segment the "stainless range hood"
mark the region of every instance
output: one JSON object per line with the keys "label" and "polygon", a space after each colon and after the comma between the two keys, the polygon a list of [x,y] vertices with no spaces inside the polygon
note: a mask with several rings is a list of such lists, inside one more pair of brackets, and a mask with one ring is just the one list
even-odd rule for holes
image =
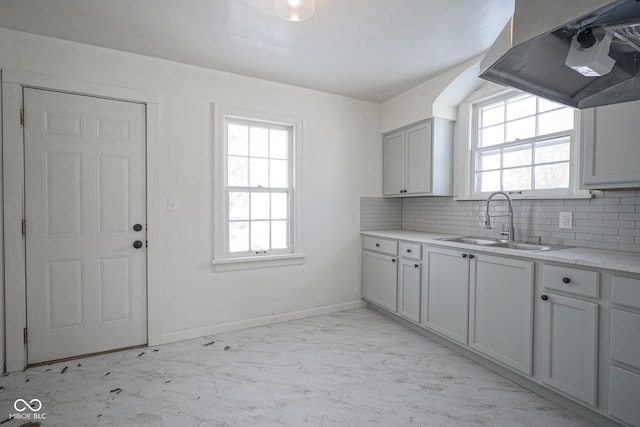
{"label": "stainless range hood", "polygon": [[[576,108],[585,108],[631,101],[640,99],[640,46],[640,0],[621,0],[613,2],[609,0],[515,0],[514,15],[481,63],[481,77],[487,80],[517,88]],[[611,72],[598,76],[584,76],[565,64],[573,39],[582,34],[593,33],[595,44],[609,36],[612,40],[608,56],[614,59],[615,63]]]}

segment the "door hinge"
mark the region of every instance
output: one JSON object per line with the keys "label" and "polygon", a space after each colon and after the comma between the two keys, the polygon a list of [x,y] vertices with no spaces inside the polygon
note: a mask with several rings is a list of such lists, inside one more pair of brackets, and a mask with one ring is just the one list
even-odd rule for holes
{"label": "door hinge", "polygon": [[23,331],[23,339],[24,345],[27,345],[28,341],[28,332],[27,328],[24,328]]}
{"label": "door hinge", "polygon": [[20,110],[20,125],[23,126],[24,126],[24,110],[22,107]]}
{"label": "door hinge", "polygon": [[21,222],[21,229],[22,235],[26,235],[26,219],[22,219]]}

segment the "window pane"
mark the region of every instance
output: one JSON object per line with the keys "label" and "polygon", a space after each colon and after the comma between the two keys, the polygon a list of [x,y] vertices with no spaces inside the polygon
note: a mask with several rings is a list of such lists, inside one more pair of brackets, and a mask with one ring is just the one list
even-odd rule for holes
{"label": "window pane", "polygon": [[248,155],[248,127],[246,126],[234,124],[229,124],[227,129],[228,135],[228,155],[239,155],[244,156]]}
{"label": "window pane", "polygon": [[275,188],[286,188],[288,184],[288,160],[270,160],[270,187]]}
{"label": "window pane", "polygon": [[538,166],[535,169],[535,185],[536,189],[569,188],[570,169],[568,161],[567,163],[562,163]]}
{"label": "window pane", "polygon": [[227,180],[229,186],[247,186],[249,182],[248,177],[248,166],[249,162],[247,157],[243,157],[229,156],[227,165],[228,171],[228,175]]}
{"label": "window pane", "polygon": [[564,138],[560,139],[537,142],[535,147],[535,161],[537,164],[561,161],[568,161],[570,158],[570,147],[569,138]]}
{"label": "window pane", "polygon": [[490,126],[501,123],[505,121],[504,112],[504,102],[499,103],[501,104],[488,106],[481,109],[480,127],[484,128]]}
{"label": "window pane", "polygon": [[288,193],[277,193],[273,192],[275,193],[271,193],[271,219],[288,219]]}
{"label": "window pane", "polygon": [[538,111],[543,112],[551,110],[566,107],[563,105],[543,98],[539,98],[539,107]]}
{"label": "window pane", "polygon": [[513,121],[507,123],[507,130],[506,141],[515,141],[519,139],[525,139],[533,137],[536,135],[535,122],[535,115],[534,117],[530,117]]}
{"label": "window pane", "polygon": [[266,192],[261,192],[259,193],[251,193],[251,220],[268,219],[270,218],[270,193]]}
{"label": "window pane", "polygon": [[494,169],[498,169],[501,167],[500,150],[492,150],[478,153],[476,169],[480,171]]}
{"label": "window pane", "polygon": [[524,167],[526,168],[507,169],[503,171],[503,190],[506,191],[527,190],[531,190],[531,167]]}
{"label": "window pane", "polygon": [[569,130],[574,128],[574,111],[570,108],[564,108],[562,109],[553,111],[539,115],[539,134],[541,135]]}
{"label": "window pane", "polygon": [[269,187],[269,159],[261,159],[251,158],[250,163],[250,176],[249,185],[252,187]]}
{"label": "window pane", "polygon": [[271,221],[271,245],[272,249],[285,249],[289,247],[288,242],[288,221]]}
{"label": "window pane", "polygon": [[244,252],[249,250],[249,222],[244,221],[242,222],[229,222],[229,252]]}
{"label": "window pane", "polygon": [[500,186],[500,171],[492,171],[490,172],[481,172],[476,174],[476,191],[481,192],[497,191],[501,189]]}
{"label": "window pane", "polygon": [[516,98],[507,102],[507,120],[509,121],[521,118],[522,117],[534,115],[536,112],[536,96],[526,95],[521,97]]}
{"label": "window pane", "polygon": [[503,154],[503,167],[507,168],[512,167],[520,166],[531,165],[532,161],[532,154],[531,152],[532,148],[531,144],[525,144],[525,145],[513,147],[505,148]]}
{"label": "window pane", "polygon": [[229,192],[229,220],[249,220],[249,193],[245,192]]}
{"label": "window pane", "polygon": [[259,221],[255,222],[251,222],[251,251],[257,251],[266,250],[270,249],[269,245],[270,239],[270,232],[269,221]]}
{"label": "window pane", "polygon": [[504,125],[500,125],[494,126],[482,129],[480,132],[480,136],[479,147],[485,147],[494,145],[504,143]]}
{"label": "window pane", "polygon": [[288,159],[288,132],[284,130],[274,129],[270,129],[270,158],[284,159]]}
{"label": "window pane", "polygon": [[259,127],[250,127],[250,157],[268,157],[269,153],[268,136],[268,129]]}

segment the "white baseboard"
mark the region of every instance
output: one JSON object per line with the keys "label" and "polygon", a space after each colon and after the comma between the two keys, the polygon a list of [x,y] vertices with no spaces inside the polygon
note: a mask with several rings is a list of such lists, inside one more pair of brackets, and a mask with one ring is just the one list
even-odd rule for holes
{"label": "white baseboard", "polygon": [[360,300],[355,301],[291,312],[226,323],[191,329],[167,333],[161,335],[161,344],[163,344],[190,339],[211,335],[278,323],[338,312],[368,306],[367,302]]}

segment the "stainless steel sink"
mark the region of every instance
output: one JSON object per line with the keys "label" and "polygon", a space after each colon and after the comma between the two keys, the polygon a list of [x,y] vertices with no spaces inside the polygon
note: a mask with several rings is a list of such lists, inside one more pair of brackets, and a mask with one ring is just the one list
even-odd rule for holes
{"label": "stainless steel sink", "polygon": [[554,246],[550,245],[539,244],[532,244],[520,242],[506,242],[502,243],[499,243],[492,246],[521,250],[528,251],[544,251],[554,249]]}
{"label": "stainless steel sink", "polygon": [[491,246],[508,242],[505,240],[495,239],[480,237],[473,237],[467,236],[469,237],[465,237],[445,238],[440,240],[445,241],[475,245],[484,246]]}
{"label": "stainless steel sink", "polygon": [[571,248],[571,246],[548,244],[535,244],[524,242],[513,242],[505,240],[482,237],[464,236],[466,237],[457,237],[440,239],[440,240],[457,243],[489,247],[497,247],[525,251],[545,251]]}

